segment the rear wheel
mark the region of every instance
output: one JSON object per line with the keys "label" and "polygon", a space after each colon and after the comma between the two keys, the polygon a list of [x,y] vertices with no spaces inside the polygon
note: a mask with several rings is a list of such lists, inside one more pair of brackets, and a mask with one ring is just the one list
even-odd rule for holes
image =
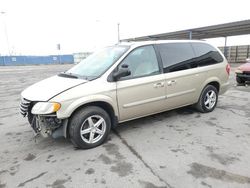
{"label": "rear wheel", "polygon": [[75,114],[72,118],[70,122],[69,133],[71,141],[74,145],[74,146],[78,148],[87,149],[95,147],[103,143],[106,139],[110,131],[111,125],[110,117],[106,111],[99,107],[94,106],[90,106],[82,109]]}
{"label": "rear wheel", "polygon": [[195,106],[197,110],[203,113],[205,113],[213,111],[216,106],[218,99],[218,93],[217,89],[213,86],[211,85],[207,85],[203,90],[201,94],[198,102]]}

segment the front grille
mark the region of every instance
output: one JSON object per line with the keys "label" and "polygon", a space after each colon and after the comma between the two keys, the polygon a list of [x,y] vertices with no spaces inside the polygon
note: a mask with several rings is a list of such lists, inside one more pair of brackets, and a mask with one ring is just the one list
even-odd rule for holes
{"label": "front grille", "polygon": [[28,113],[29,108],[31,104],[31,101],[28,100],[24,98],[21,99],[20,108],[20,113],[25,117]]}
{"label": "front grille", "polygon": [[250,71],[244,71],[243,74],[248,75],[250,74]]}

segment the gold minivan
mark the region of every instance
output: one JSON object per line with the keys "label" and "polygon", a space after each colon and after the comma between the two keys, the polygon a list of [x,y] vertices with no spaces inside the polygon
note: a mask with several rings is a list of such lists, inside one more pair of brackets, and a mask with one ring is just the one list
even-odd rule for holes
{"label": "gold minivan", "polygon": [[170,41],[149,41],[143,42],[121,43],[117,45],[108,47],[94,53],[69,70],[47,79],[41,81],[29,87],[22,92],[20,108],[22,116],[27,116],[29,122],[35,133],[43,135],[45,137],[49,136],[56,137],[63,136],[70,139],[76,148],[93,148],[103,143],[107,137],[111,128],[116,126],[119,123],[180,107],[190,105],[194,105],[199,111],[204,113],[213,111],[216,106],[218,98],[218,94],[222,94],[227,90],[230,67],[222,53],[218,49],[203,41],[186,40]]}

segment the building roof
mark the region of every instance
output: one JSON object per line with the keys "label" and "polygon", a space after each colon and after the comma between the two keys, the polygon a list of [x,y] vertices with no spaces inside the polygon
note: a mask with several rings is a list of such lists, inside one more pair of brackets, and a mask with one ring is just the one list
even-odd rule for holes
{"label": "building roof", "polygon": [[221,24],[203,27],[197,28],[188,29],[179,31],[158,34],[139,37],[126,39],[120,40],[123,41],[138,41],[155,40],[176,39],[199,39],[223,37],[234,36],[239,35],[250,34],[250,20],[242,20],[244,21],[239,21]]}

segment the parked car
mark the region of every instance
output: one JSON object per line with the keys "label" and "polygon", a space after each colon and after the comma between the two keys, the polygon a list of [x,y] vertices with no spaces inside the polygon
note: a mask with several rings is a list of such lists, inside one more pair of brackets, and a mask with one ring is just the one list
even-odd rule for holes
{"label": "parked car", "polygon": [[236,80],[238,84],[244,84],[245,82],[250,81],[250,59],[248,59],[245,61],[247,62],[237,68],[235,71],[236,75]]}
{"label": "parked car", "polygon": [[173,109],[189,105],[194,105],[199,111],[204,113],[213,111],[218,101],[218,94],[224,93],[227,89],[229,85],[228,79],[229,77],[230,67],[222,53],[218,49],[207,43],[202,41],[148,41],[146,42],[140,42],[122,43],[114,46],[108,47],[91,55],[69,70],[52,77],[39,82],[29,87],[22,92],[21,111],[22,115],[28,117],[28,120],[36,134],[55,137],[62,136],[69,138],[76,147],[81,148],[93,148],[103,143],[107,137],[112,127],[116,127],[119,123]]}

